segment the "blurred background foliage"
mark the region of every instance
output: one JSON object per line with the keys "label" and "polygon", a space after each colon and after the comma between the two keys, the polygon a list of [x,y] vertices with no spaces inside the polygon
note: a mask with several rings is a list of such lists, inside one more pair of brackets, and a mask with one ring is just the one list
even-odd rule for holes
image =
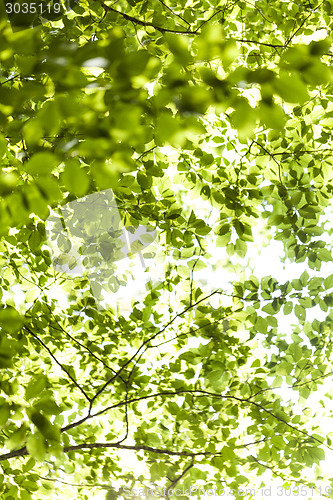
{"label": "blurred background foliage", "polygon": [[[268,470],[285,485],[298,482],[310,487],[324,477],[318,465],[332,445],[330,436],[321,435],[314,413],[324,411],[324,398],[315,409],[306,406],[306,400],[331,374],[333,278],[321,269],[332,260],[332,129],[333,123],[331,30],[333,9],[330,1],[204,0],[143,0],[44,2],[4,2],[0,5],[0,300],[0,366],[2,370],[0,385],[1,499],[73,498],[91,498],[95,491],[116,499],[122,486],[150,483],[171,488],[203,481],[206,485],[237,488],[248,484]],[[71,278],[55,272],[46,243],[45,221],[60,207],[79,198],[112,188],[124,226],[148,225],[159,233],[160,253],[156,256],[163,276],[146,290],[144,298],[133,298],[127,315],[116,305],[100,311],[86,276]],[[283,260],[307,265],[299,278],[280,283],[272,276],[257,278],[246,259],[259,230],[262,245],[283,242]],[[213,267],[211,248],[226,249],[223,266],[238,275],[230,292],[210,287],[209,282],[195,279],[196,270]],[[296,393],[305,410],[297,414],[293,402],[274,389],[287,387]],[[280,311],[297,319],[290,332],[282,332],[277,318]],[[306,321],[306,310],[317,307],[327,314],[325,320]],[[92,221],[87,221],[87,234],[92,234]],[[332,399],[332,389],[324,397]]]}

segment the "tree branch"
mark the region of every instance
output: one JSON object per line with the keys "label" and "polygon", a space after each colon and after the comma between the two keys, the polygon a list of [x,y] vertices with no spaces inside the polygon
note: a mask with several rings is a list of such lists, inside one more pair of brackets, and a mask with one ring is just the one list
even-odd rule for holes
{"label": "tree branch", "polygon": [[258,41],[254,40],[244,39],[239,39],[235,38],[234,40],[238,42],[245,43],[247,43],[261,45],[273,48],[285,48],[285,46],[281,44],[274,44],[263,42]]}
{"label": "tree branch", "polygon": [[40,343],[49,354],[52,358],[62,370],[63,371],[65,372],[68,377],[73,383],[81,392],[84,396],[90,403],[91,399],[84,390],[78,383],[70,374],[66,368],[57,359],[53,354],[47,345],[26,325],[24,325],[24,328]]}
{"label": "tree branch", "polygon": [[[177,451],[173,451],[165,449],[154,448],[146,445],[125,445],[118,443],[82,443],[75,445],[67,446],[63,448],[63,452],[66,453],[73,451],[78,451],[84,449],[96,449],[109,448],[139,451],[148,451],[152,453],[173,456],[184,456],[188,457],[205,456],[220,455],[222,452],[199,452]],[[11,458],[28,456],[29,454],[26,447],[22,447],[22,448],[0,455],[0,462]],[[259,443],[265,440],[267,438],[255,442],[237,446],[237,448],[242,448]]]}
{"label": "tree branch", "polygon": [[[194,465],[194,458],[193,455],[190,463],[178,477],[174,480],[172,480],[168,478],[171,483],[169,487],[168,486],[167,491],[173,489],[174,487],[186,474]],[[167,493],[166,497],[169,499],[169,495]]]}
{"label": "tree branch", "polygon": [[[59,328],[59,331],[61,331],[69,338],[75,343],[85,350],[93,357],[102,364],[105,368],[114,373],[117,372],[112,368],[103,360],[96,355],[94,353],[88,346],[86,346],[76,339],[69,333],[64,329],[54,314],[46,299],[44,295],[45,304],[49,310],[50,311],[50,315],[53,317]],[[126,383],[124,379],[120,376],[120,380],[125,384]],[[51,328],[55,328],[55,327],[51,325]]]}
{"label": "tree branch", "polygon": [[171,9],[163,0],[159,0],[159,2],[171,12],[171,14],[177,17],[187,24],[190,28],[190,23],[183,18],[180,14],[178,14]]}
{"label": "tree branch", "polygon": [[183,389],[185,390],[171,391],[166,391],[135,398],[117,403],[102,410],[94,414],[89,415],[89,419],[103,414],[110,410],[144,400],[164,396],[173,396],[183,394],[191,394],[197,397],[203,397],[208,396],[221,399],[229,399],[234,400],[240,403],[253,405],[272,416],[275,419],[279,421],[295,431],[304,435],[325,446],[330,449],[333,449],[326,445],[324,441],[312,436],[306,432],[294,426],[264,407],[262,404],[252,401],[252,397],[246,398],[242,398],[232,395],[222,395],[203,390],[189,389]]}
{"label": "tree branch", "polygon": [[101,4],[105,11],[112,12],[120,15],[125,19],[133,23],[134,24],[146,27],[151,27],[160,32],[163,34],[164,33],[185,34],[187,35],[192,34],[196,34],[196,31],[192,31],[188,30],[185,31],[181,30],[176,30],[168,29],[158,26],[157,26],[152,23],[145,21],[140,20],[129,15],[119,11],[107,5],[101,0],[99,0],[100,5]]}
{"label": "tree branch", "polygon": [[173,456],[185,456],[189,457],[211,455],[216,454],[212,452],[198,452],[178,451],[174,451],[166,449],[161,449],[143,445],[123,445],[119,443],[84,443],[70,446],[64,448],[64,452],[78,451],[82,449],[110,448],[119,449],[138,451],[148,451],[155,454],[159,454]]}
{"label": "tree branch", "polygon": [[127,361],[123,364],[116,374],[106,381],[103,385],[95,394],[91,400],[90,405],[90,411],[94,402],[101,393],[105,390],[108,385],[112,383],[127,366],[134,360],[144,347],[148,344],[167,329],[176,319],[184,315],[186,312],[212,296],[220,292],[219,290],[215,290],[215,291],[201,299],[195,303],[185,308],[182,312],[175,315],[164,327],[154,334],[148,339],[142,343],[133,356]]}
{"label": "tree branch", "polygon": [[[147,21],[143,21],[139,19],[133,17],[116,9],[105,4],[104,0],[98,0],[101,5],[105,11],[115,13],[121,16],[134,24],[146,27],[151,27],[163,34],[166,33],[170,33],[188,35],[196,35],[200,33],[200,28],[218,14],[225,11],[227,9],[221,9],[214,13],[209,19],[205,21],[197,28],[193,31],[189,30],[174,30],[161,27]],[[272,44],[264,42],[257,41],[245,39],[233,39],[236,41],[244,43],[248,43],[261,45],[274,48],[285,48],[285,45],[279,44]]]}
{"label": "tree branch", "polygon": [[[288,47],[288,46],[291,41],[301,29],[312,14],[312,11],[301,23],[299,27],[293,32],[285,43],[284,47]],[[318,8],[320,6],[319,4]]]}

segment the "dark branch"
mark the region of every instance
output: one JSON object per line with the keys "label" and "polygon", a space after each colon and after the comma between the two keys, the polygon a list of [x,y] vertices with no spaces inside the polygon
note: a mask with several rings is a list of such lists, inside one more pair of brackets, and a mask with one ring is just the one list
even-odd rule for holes
{"label": "dark branch", "polygon": [[299,27],[293,32],[285,43],[285,47],[287,47],[292,40],[301,29],[312,14],[312,11],[301,23]]}
{"label": "dark branch", "polygon": [[163,0],[159,0],[162,5],[168,9],[171,13],[173,15],[177,17],[187,24],[190,28],[190,23],[183,18],[180,14],[178,14],[171,9]]}
{"label": "dark branch", "polygon": [[273,48],[285,48],[285,46],[281,44],[273,44],[265,42],[255,41],[257,40],[241,39],[233,39],[238,42],[245,43],[261,45]]}
{"label": "dark branch", "polygon": [[295,431],[308,437],[321,444],[324,444],[327,448],[332,449],[324,443],[325,442],[290,424],[285,420],[279,417],[262,405],[252,400],[252,397],[246,398],[242,398],[232,395],[222,395],[203,390],[199,390],[183,389],[185,390],[173,391],[166,391],[135,398],[117,403],[102,410],[94,414],[89,415],[85,420],[101,415],[113,409],[117,408],[137,402],[153,398],[165,396],[174,396],[182,394],[191,394],[197,397],[202,397],[209,396],[214,398],[234,400],[240,403],[253,405],[272,416],[272,417]]}
{"label": "dark branch", "polygon": [[100,3],[105,11],[112,12],[120,15],[125,19],[133,23],[134,24],[146,27],[151,27],[160,32],[163,34],[164,33],[187,34],[186,35],[192,34],[196,34],[196,31],[192,31],[188,30],[185,31],[181,30],[176,30],[168,29],[158,26],[157,26],[152,23],[145,21],[140,20],[129,15],[119,11],[107,5],[101,0],[99,0]]}
{"label": "dark branch", "polygon": [[[186,30],[175,30],[164,28],[160,26],[154,25],[153,23],[135,18],[114,8],[107,5],[101,0],[99,1],[105,11],[115,13],[121,16],[125,19],[131,22],[136,25],[147,27],[151,27],[163,34],[166,33],[170,33],[188,35],[196,35],[200,33],[200,28],[218,14],[225,11],[226,9],[219,10],[213,14],[210,18],[205,21],[196,29],[192,32],[190,29]],[[246,43],[256,44],[274,48],[285,48],[285,45],[276,44],[272,44],[253,40],[241,39],[235,39],[235,41]]]}
{"label": "dark branch", "polygon": [[[174,480],[169,480],[171,483],[167,490],[170,490],[174,488],[174,487],[186,474],[194,465],[194,457],[192,457],[192,459],[190,463],[178,477]],[[167,496],[166,494],[167,498],[169,498],[168,494]]]}
{"label": "dark branch", "polygon": [[52,358],[62,370],[63,371],[65,372],[67,376],[80,391],[90,403],[91,399],[84,390],[78,383],[70,374],[66,368],[57,359],[53,354],[47,345],[26,325],[23,327],[40,343],[49,354]]}
{"label": "dark branch", "polygon": [[[64,329],[54,314],[45,297],[45,304],[49,310],[50,311],[50,315],[53,317],[59,328],[58,330],[62,332],[76,344],[86,351],[99,362],[107,369],[115,374],[115,370],[108,365],[105,361],[100,358],[87,346],[86,346],[76,339],[69,333]],[[121,381],[125,384],[125,380],[120,376]],[[51,328],[55,328],[54,326],[50,325]]]}
{"label": "dark branch", "polygon": [[182,312],[175,315],[164,327],[154,334],[148,339],[142,343],[135,353],[129,360],[124,363],[114,376],[107,380],[101,388],[96,392],[94,396],[91,400],[90,409],[91,409],[93,404],[96,399],[106,388],[110,384],[116,379],[119,375],[138,355],[142,350],[142,349],[159,335],[165,331],[176,319],[184,315],[186,312],[217,293],[222,293],[218,290],[215,291],[201,299],[195,303],[185,308]]}
{"label": "dark branch", "polygon": [[[80,443],[82,444],[68,446],[63,448],[63,452],[67,453],[73,451],[78,451],[84,449],[96,449],[109,448],[130,450],[139,451],[148,451],[152,453],[173,456],[183,456],[187,457],[220,455],[222,452],[200,452],[178,451],[174,451],[165,449],[153,448],[149,446],[141,445],[125,445],[118,443]],[[26,447],[23,447],[18,450],[15,450],[0,456],[0,462],[11,458],[27,456],[29,455]],[[239,446],[236,448],[245,447],[259,443],[265,440],[265,439],[259,441]]]}
{"label": "dark branch", "polygon": [[83,444],[69,446],[64,448],[64,452],[78,451],[82,449],[110,448],[130,450],[137,451],[148,451],[155,454],[162,454],[172,456],[185,456],[189,457],[211,455],[216,454],[212,452],[198,452],[178,451],[174,451],[166,449],[153,448],[149,446],[141,445],[124,445],[117,443],[81,443]]}

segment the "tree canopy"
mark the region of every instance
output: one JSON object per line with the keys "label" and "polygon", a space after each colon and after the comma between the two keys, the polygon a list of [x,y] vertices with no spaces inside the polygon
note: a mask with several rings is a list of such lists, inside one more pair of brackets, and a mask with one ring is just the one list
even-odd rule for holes
{"label": "tree canopy", "polygon": [[[65,3],[5,0],[0,8],[0,302],[0,436],[1,496],[4,500],[58,498],[88,499],[98,492],[109,498],[136,498],[131,489],[153,484],[171,498],[178,487],[233,488],[237,499],[255,479],[267,485],[267,471],[284,485],[315,487],[321,479],[333,486],[320,470],[320,462],[333,447],[330,435],[323,435],[318,422],[333,395],[332,386],[327,385],[332,374],[333,278],[326,270],[332,259],[332,127],[333,123],[331,30],[333,9],[331,1],[197,0],[70,0]],[[258,277],[248,255],[278,242],[283,248],[282,262],[299,265],[299,277],[285,281],[276,276],[273,250],[271,275]],[[214,288],[207,276],[222,269],[234,276],[231,287],[222,281]],[[120,305],[116,298],[128,282],[131,290]],[[321,396],[316,408],[307,399],[318,390]],[[319,308],[326,318],[308,320]],[[109,303],[103,303],[103,293],[108,292]],[[292,318],[286,330],[283,317]]]}

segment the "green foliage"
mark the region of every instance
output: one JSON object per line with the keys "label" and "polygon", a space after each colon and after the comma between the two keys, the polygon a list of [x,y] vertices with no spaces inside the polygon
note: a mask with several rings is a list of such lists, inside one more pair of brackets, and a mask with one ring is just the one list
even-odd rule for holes
{"label": "green foliage", "polygon": [[[0,490],[2,499],[92,498],[96,491],[111,500],[125,494],[123,488],[143,488],[147,482],[161,488],[193,487],[205,482],[207,488],[246,488],[268,471],[283,484],[293,481],[312,487],[309,471],[322,480],[319,465],[332,445],[332,437],[322,435],[317,418],[333,395],[329,386],[315,408],[310,397],[327,382],[332,363],[333,277],[328,270],[332,259],[332,131],[333,123],[331,30],[333,10],[330,2],[256,2],[121,0],[117,2],[70,1],[62,3],[51,2],[43,12],[6,12],[0,3],[0,424],[1,460]],[[300,272],[286,281],[277,276],[273,260],[269,277],[258,273],[249,257],[274,243],[281,248],[282,262],[295,264]],[[115,192],[106,214],[71,203],[102,192]],[[215,289],[210,281],[210,271],[218,273],[222,268],[234,276],[230,291],[222,281]],[[124,271],[120,270],[122,226],[131,239]],[[150,264],[137,279],[135,257]],[[125,305],[117,302],[117,294],[128,284]],[[155,261],[157,276],[142,285]],[[105,291],[112,294],[111,304],[101,306]],[[134,239],[140,227],[148,228],[140,242]],[[70,218],[71,235],[65,227]]]}

